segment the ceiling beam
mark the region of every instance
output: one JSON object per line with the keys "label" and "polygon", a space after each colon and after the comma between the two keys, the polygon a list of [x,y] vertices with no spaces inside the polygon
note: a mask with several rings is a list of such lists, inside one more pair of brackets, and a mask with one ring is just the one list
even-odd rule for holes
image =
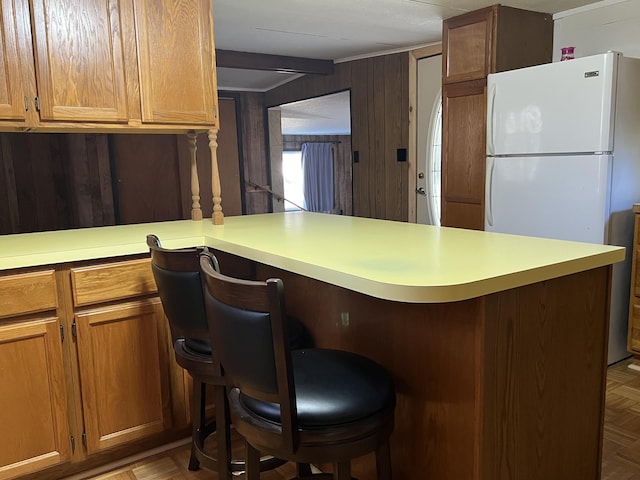
{"label": "ceiling beam", "polygon": [[313,74],[326,75],[334,73],[334,64],[332,60],[322,60],[298,57],[273,55],[244,52],[224,50],[216,50],[216,61],[217,67],[240,69],[260,70],[290,73]]}

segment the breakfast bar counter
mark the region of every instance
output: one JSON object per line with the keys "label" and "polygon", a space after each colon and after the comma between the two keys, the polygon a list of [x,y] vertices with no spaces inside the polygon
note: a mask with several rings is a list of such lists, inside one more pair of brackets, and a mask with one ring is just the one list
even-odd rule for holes
{"label": "breakfast bar counter", "polygon": [[[373,358],[393,373],[397,394],[396,425],[391,444],[394,477],[398,479],[419,478],[445,480],[557,479],[594,480],[600,478],[611,265],[624,259],[624,248],[358,218],[298,212],[225,218],[225,225],[212,225],[210,221],[182,221],[26,234],[0,237],[0,270],[17,271],[56,264],[147,253],[145,236],[154,232],[168,249],[203,244],[247,261],[257,279],[278,276],[284,280],[287,310],[307,324],[317,346],[350,350]],[[362,480],[374,479],[372,456],[354,462],[354,475]]]}

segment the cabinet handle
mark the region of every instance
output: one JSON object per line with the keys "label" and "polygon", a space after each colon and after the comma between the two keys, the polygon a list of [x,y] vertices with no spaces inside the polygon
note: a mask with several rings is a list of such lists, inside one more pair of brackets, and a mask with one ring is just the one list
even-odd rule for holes
{"label": "cabinet handle", "polygon": [[28,96],[24,96],[24,101],[25,111],[29,111],[29,100]]}
{"label": "cabinet handle", "polygon": [[40,111],[40,106],[39,97],[36,96],[34,99],[35,107],[38,112]]}

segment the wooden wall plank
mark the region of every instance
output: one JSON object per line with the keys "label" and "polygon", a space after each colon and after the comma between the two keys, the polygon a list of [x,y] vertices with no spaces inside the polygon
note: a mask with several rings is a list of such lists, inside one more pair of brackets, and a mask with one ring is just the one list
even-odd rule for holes
{"label": "wooden wall plank", "polygon": [[13,162],[13,158],[10,139],[11,137],[7,135],[0,135],[0,187],[0,206],[0,234],[19,232],[19,207]]}
{"label": "wooden wall plank", "polygon": [[175,220],[182,219],[182,209],[180,199],[180,181],[176,140],[174,135],[128,134],[120,134],[111,136],[112,154],[115,160],[116,168],[113,173],[117,186],[118,224],[125,224]]}
{"label": "wooden wall plank", "polygon": [[100,134],[50,134],[2,133],[0,137],[2,149],[2,174],[0,178],[0,186],[4,200],[0,220],[0,234],[29,232],[109,225],[115,222],[114,216],[107,136]]}
{"label": "wooden wall plank", "polygon": [[[240,115],[242,120],[241,145],[243,154],[244,174],[244,179],[259,185],[270,185],[267,143],[266,116],[264,94],[255,92],[246,92],[240,95]],[[246,214],[271,212],[271,202],[268,193],[259,191],[246,195]]]}

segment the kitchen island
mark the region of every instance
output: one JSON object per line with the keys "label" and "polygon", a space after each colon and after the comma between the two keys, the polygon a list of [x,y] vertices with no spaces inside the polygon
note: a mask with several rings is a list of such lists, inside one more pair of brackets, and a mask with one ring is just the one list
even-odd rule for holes
{"label": "kitchen island", "polygon": [[[210,221],[183,221],[28,234],[0,237],[0,269],[10,273],[50,265],[146,253],[145,235],[154,232],[168,249],[204,244],[249,262],[256,278],[279,276],[284,280],[288,311],[302,320],[312,332],[317,346],[348,349],[375,359],[393,374],[397,392],[396,426],[391,443],[394,478],[473,479],[599,479],[600,469],[606,366],[606,354],[611,265],[624,259],[624,248],[358,218],[298,212],[225,218],[225,225],[212,225]],[[362,480],[374,479],[371,457],[356,461],[353,474]]]}

